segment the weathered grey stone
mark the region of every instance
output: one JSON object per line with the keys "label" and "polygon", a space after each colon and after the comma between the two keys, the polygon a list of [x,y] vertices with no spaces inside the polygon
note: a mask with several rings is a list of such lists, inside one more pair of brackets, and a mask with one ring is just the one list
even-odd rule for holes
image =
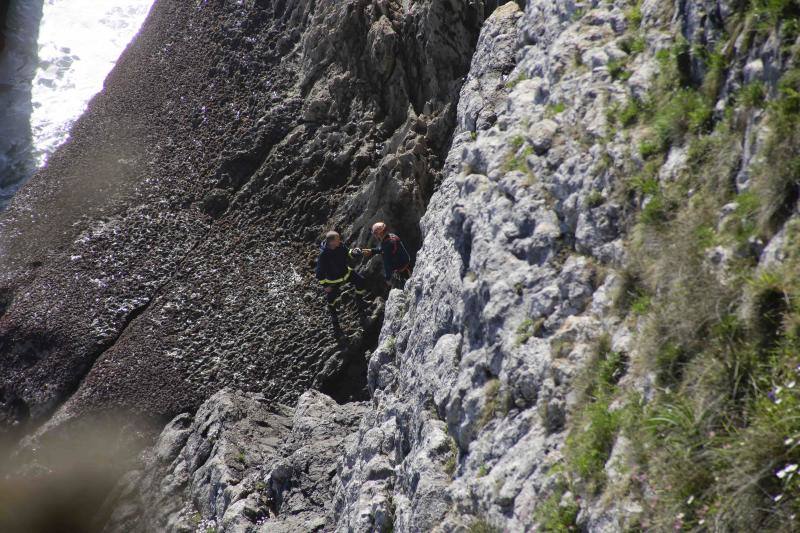
{"label": "weathered grey stone", "polygon": [[[597,8],[585,25],[566,29],[557,3],[529,1],[522,29],[536,28],[516,55],[518,66],[507,78],[516,81],[509,87],[497,86],[495,94],[472,95],[478,85],[467,83],[462,90],[458,121],[473,111],[474,101],[501,99],[496,124],[473,135],[456,135],[445,167],[447,174],[421,222],[425,238],[413,276],[403,291],[390,294],[380,345],[368,364],[374,410],[363,420],[357,438],[349,441],[337,481],[336,510],[338,531],[371,531],[387,526],[384,517],[393,515],[393,527],[398,531],[455,530],[482,516],[508,532],[531,529],[534,511],[548,480],[543,473],[558,457],[548,453],[562,442],[567,417],[569,384],[589,356],[589,347],[601,330],[599,319],[588,316],[573,326],[571,317],[589,311],[594,289],[594,263],[564,247],[567,239],[582,243],[578,251],[604,259],[620,257],[618,217],[615,206],[588,207],[587,194],[605,186],[594,178],[595,159],[601,158],[600,152],[584,153],[573,130],[585,123],[598,132],[603,130],[602,109],[593,105],[598,94],[612,85],[602,69],[577,76],[570,71],[576,53],[599,47],[622,27],[620,10]],[[562,331],[575,346],[576,357],[554,361],[550,346]],[[497,25],[510,24],[513,8],[505,7],[488,19],[481,40],[498,35]],[[486,62],[501,61],[480,44],[472,65],[473,72],[494,71]],[[548,116],[548,108],[555,102],[565,103],[563,113]],[[385,472],[376,480],[375,463]]]}
{"label": "weathered grey stone", "polygon": [[146,454],[144,472],[122,479],[119,500],[108,531],[187,531],[197,529],[201,523],[224,532],[321,530],[331,523],[331,480],[344,438],[354,430],[366,407],[358,402],[339,406],[329,397],[313,390],[302,395],[295,409],[269,403],[261,396],[223,390],[206,401],[194,416],[180,415],[167,425],[153,448]]}

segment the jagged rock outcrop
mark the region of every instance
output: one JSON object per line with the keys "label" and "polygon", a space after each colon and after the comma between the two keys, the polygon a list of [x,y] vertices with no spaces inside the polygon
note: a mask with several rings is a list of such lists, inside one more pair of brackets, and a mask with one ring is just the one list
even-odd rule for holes
{"label": "jagged rock outcrop", "polygon": [[[390,294],[380,344],[369,360],[368,377],[373,405],[341,463],[336,501],[338,531],[453,531],[466,530],[530,531],[536,528],[580,527],[589,531],[620,531],[651,524],[646,516],[659,506],[655,483],[648,485],[628,435],[614,433],[585,452],[603,457],[598,474],[608,485],[606,493],[594,494],[588,478],[573,477],[569,487],[585,491],[578,496],[563,487],[564,452],[567,435],[592,434],[594,422],[577,416],[583,404],[587,368],[598,361],[598,345],[617,358],[609,387],[648,402],[663,390],[649,363],[637,356],[640,342],[635,317],[626,319],[617,302],[629,292],[625,275],[632,246],[629,234],[638,212],[659,196],[626,197],[626,182],[653,168],[644,127],[627,133],[612,123],[625,106],[646,105],[673,59],[686,87],[707,87],[708,62],[690,60],[687,50],[710,49],[721,40],[726,22],[743,8],[729,3],[597,2],[572,3],[530,0],[522,17],[512,4],[500,8],[484,27],[459,103],[457,131],[445,167],[445,176],[421,222],[424,238],[414,274],[404,290]],[[788,65],[775,65],[775,41],[767,40],[759,50],[724,49],[730,62],[715,94],[718,116],[736,100],[736,92],[753,79],[772,87]],[[689,150],[674,136],[657,168],[656,181],[667,185],[690,170]],[[753,166],[760,111],[745,108],[749,122],[738,168],[740,176]],[[622,412],[625,395],[620,394],[603,412]],[[674,514],[679,525],[689,513]],[[748,190],[741,177],[737,181],[740,191]],[[753,252],[726,251],[725,257]],[[683,507],[691,507],[693,498],[684,497]],[[698,98],[691,88],[684,98]]]}
{"label": "jagged rock outcrop", "polygon": [[[6,428],[44,419],[69,398],[50,426],[90,410],[122,407],[154,415],[171,415],[195,407],[222,386],[230,385],[291,403],[316,380],[323,390],[341,401],[366,397],[363,352],[374,345],[378,330],[345,324],[345,334],[335,339],[311,274],[318,236],[330,221],[349,227],[348,242],[362,242],[373,217],[384,218],[401,232],[412,252],[420,242],[416,224],[436,183],[455,120],[454,104],[489,2],[290,1],[204,2],[194,7],[172,0],[160,0],[87,112],[74,127],[69,141],[16,197],[0,221],[0,425]],[[378,258],[367,269],[380,270]]]}
{"label": "jagged rock outcrop", "polygon": [[108,500],[116,508],[106,531],[287,531],[316,531],[329,529],[331,521],[332,479],[344,439],[355,430],[366,408],[364,404],[355,402],[340,405],[317,391],[304,392],[294,409],[270,402],[262,395],[247,395],[225,389],[209,398],[194,415],[180,414],[168,424],[152,449],[148,451],[142,470],[128,473]]}
{"label": "jagged rock outcrop", "polygon": [[[414,275],[403,293],[391,293],[380,347],[369,360],[369,382],[374,406],[343,461],[337,504],[340,530],[373,531],[393,525],[400,531],[464,528],[479,518],[491,519],[510,531],[530,528],[551,453],[557,453],[569,380],[583,354],[579,351],[559,361],[551,357],[550,338],[568,329],[576,341],[588,340],[598,324],[568,318],[586,310],[599,283],[595,262],[572,251],[583,196],[594,187],[591,155],[577,149],[577,142],[559,130],[590,121],[596,110],[578,103],[609,82],[608,75],[600,73],[563,85],[547,76],[547,68],[559,62],[559,52],[572,58],[572,51],[552,46],[566,17],[548,4],[532,2],[525,17],[513,2],[501,7],[485,25],[459,104],[459,129],[449,156],[446,177],[421,223],[425,236]],[[609,228],[601,235],[593,223],[594,237],[612,253],[619,234],[605,209],[595,215]],[[547,118],[549,98],[574,103],[574,116]],[[518,72],[539,69],[542,77],[510,83],[514,56],[519,61]],[[538,42],[519,51],[519,29],[523,24]],[[534,138],[542,153],[527,152],[527,138]],[[387,475],[375,480],[370,474],[380,464]]]}

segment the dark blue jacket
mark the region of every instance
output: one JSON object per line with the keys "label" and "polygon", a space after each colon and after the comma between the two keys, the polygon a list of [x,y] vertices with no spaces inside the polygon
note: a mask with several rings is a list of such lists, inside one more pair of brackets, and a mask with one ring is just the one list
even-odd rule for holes
{"label": "dark blue jacket", "polygon": [[410,264],[410,256],[399,237],[395,234],[389,233],[384,238],[379,247],[371,249],[373,254],[383,254],[384,274],[387,281],[391,279],[393,272],[403,269]]}
{"label": "dark blue jacket", "polygon": [[343,243],[339,245],[336,249],[329,249],[324,240],[320,247],[320,253],[316,267],[316,276],[321,284],[339,283],[347,280],[351,269],[347,260],[351,257],[349,248]]}

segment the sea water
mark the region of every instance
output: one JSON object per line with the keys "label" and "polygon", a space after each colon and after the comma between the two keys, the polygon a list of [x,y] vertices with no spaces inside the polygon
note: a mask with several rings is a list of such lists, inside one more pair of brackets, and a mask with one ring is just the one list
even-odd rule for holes
{"label": "sea water", "polygon": [[154,0],[45,0],[38,41],[39,66],[33,81],[31,129],[36,162],[40,167],[55,149],[67,139],[72,125],[85,110],[91,98],[102,89],[104,80],[125,48],[139,30]]}

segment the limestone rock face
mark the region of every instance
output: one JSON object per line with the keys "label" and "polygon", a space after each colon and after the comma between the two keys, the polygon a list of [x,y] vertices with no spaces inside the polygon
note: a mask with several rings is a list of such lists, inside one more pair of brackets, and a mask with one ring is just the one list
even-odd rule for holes
{"label": "limestone rock face", "polygon": [[180,414],[167,425],[155,444],[147,453],[142,470],[127,474],[118,487],[115,513],[106,529],[110,531],[182,531],[214,529],[229,532],[262,531],[316,531],[325,529],[331,523],[332,479],[344,439],[355,430],[366,409],[364,404],[354,403],[339,406],[330,398],[318,392],[303,393],[294,409],[270,402],[262,395],[250,395],[225,389],[211,397],[200,407],[195,415]]}
{"label": "limestone rock face", "polygon": [[[670,3],[645,1],[641,5],[641,35],[649,51],[632,55],[626,40],[631,22],[628,2],[560,2],[529,0],[522,12],[514,3],[500,7],[485,23],[459,100],[456,133],[444,167],[444,178],[421,221],[423,242],[411,281],[389,296],[378,348],[368,360],[368,383],[373,405],[348,445],[338,473],[335,506],[338,531],[455,531],[493,526],[503,531],[532,531],[538,526],[536,510],[554,492],[555,477],[548,472],[560,459],[577,397],[575,380],[596,351],[597,340],[606,335],[614,351],[632,353],[636,332],[614,312],[614,298],[624,282],[615,271],[625,265],[630,209],[615,192],[629,176],[626,161],[639,160],[637,132],[621,135],[609,123],[609,116],[633,97],[646,97],[659,67],[655,55],[681,33],[690,44],[716,42],[734,9],[729,2]],[[629,493],[619,498],[611,489],[595,501],[581,501],[578,524],[587,531],[623,531],[643,512],[642,503]],[[721,84],[717,108],[722,110],[743,81],[770,78],[772,47],[768,42],[757,52],[738,52]],[[620,437],[604,469],[610,484],[627,485],[618,465],[630,456],[630,440]],[[666,156],[657,179],[668,184],[686,170],[687,149],[676,145]],[[625,386],[646,398],[653,397],[652,375],[625,376]],[[775,261],[783,247],[780,232],[774,244],[765,249],[762,261]],[[747,171],[755,149],[749,145],[744,149],[740,181],[746,189]],[[698,85],[705,74],[701,64],[689,64],[686,73]],[[747,135],[757,139],[759,111],[752,112]],[[568,491],[559,505],[579,505]],[[622,59],[628,72],[621,76],[617,69]]]}

